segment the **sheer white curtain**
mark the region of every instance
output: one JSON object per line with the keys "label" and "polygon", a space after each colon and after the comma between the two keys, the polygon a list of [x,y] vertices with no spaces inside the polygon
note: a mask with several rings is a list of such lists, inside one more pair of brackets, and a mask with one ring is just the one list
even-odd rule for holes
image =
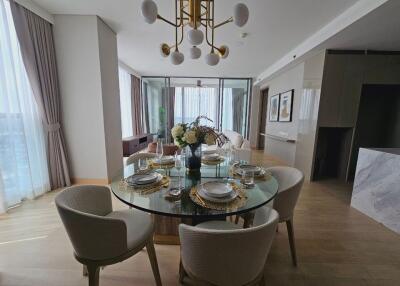
{"label": "sheer white curtain", "polygon": [[22,59],[8,1],[0,0],[0,213],[5,211],[9,207],[17,204],[26,198],[33,198],[50,190],[46,152],[43,127],[34,97],[30,86]]}
{"label": "sheer white curtain", "polygon": [[175,87],[175,112],[174,119],[175,123],[189,123],[196,119],[196,117],[202,115],[206,116],[214,121],[212,122],[204,121],[201,123],[215,128],[216,128],[217,121],[218,101],[218,93],[216,88],[204,87]]}
{"label": "sheer white curtain", "polygon": [[133,136],[132,119],[131,91],[131,75],[126,71],[123,68],[119,67],[119,77],[120,97],[121,113],[122,135],[123,138]]}

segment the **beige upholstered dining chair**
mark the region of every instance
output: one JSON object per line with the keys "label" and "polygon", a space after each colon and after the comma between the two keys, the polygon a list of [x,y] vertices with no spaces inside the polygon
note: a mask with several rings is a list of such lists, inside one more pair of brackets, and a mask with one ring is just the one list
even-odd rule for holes
{"label": "beige upholstered dining chair", "polygon": [[215,221],[207,222],[194,226],[190,226],[182,224],[179,225],[179,233],[181,245],[181,259],[180,282],[194,282],[194,285],[214,285],[225,286],[248,285],[264,285],[264,278],[263,274],[266,261],[275,232],[278,221],[278,214],[275,210],[271,210],[268,215],[262,218],[262,214],[258,215],[257,225],[251,228],[243,229],[232,223],[225,221]]}
{"label": "beige upholstered dining chair", "polygon": [[138,160],[143,159],[150,159],[158,157],[156,156],[158,155],[154,153],[150,153],[138,152],[139,153],[135,153],[129,156],[126,162],[126,165],[131,165],[129,164],[137,163]]}
{"label": "beige upholstered dining chair", "polygon": [[155,279],[157,285],[161,285],[161,281],[153,241],[153,225],[150,216],[146,213],[135,210],[113,211],[110,190],[105,186],[86,185],[69,187],[56,196],[55,202],[61,218],[74,249],[74,255],[77,260],[84,265],[84,275],[86,267],[89,277],[89,286],[99,286],[99,273],[100,267],[117,263],[127,259],[146,247]]}
{"label": "beige upholstered dining chair", "polygon": [[[271,172],[273,176],[277,179],[279,186],[277,195],[274,200],[273,204],[273,208],[279,213],[279,222],[286,222],[291,253],[292,261],[295,266],[297,265],[297,258],[296,254],[294,233],[293,226],[293,221],[294,209],[298,200],[299,195],[304,181],[304,177],[303,173],[299,170],[295,168],[282,166],[268,168],[267,170]],[[255,214],[255,218],[257,216],[257,212],[262,209],[258,209]]]}

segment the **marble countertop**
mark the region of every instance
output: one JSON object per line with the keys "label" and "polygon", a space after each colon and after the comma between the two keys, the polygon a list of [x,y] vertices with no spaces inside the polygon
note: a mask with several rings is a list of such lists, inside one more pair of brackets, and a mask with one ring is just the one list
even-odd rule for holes
{"label": "marble countertop", "polygon": [[361,148],[359,149],[364,149],[377,151],[387,153],[398,155],[400,155],[400,148]]}
{"label": "marble countertop", "polygon": [[356,172],[352,195],[351,206],[357,209],[377,221],[383,224],[387,227],[400,234],[400,148],[360,148],[358,159]]}

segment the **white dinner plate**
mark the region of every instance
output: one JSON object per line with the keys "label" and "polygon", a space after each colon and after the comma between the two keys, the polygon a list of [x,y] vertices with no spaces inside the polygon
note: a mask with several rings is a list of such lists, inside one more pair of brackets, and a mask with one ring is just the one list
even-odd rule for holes
{"label": "white dinner plate", "polygon": [[146,174],[135,174],[127,178],[126,180],[129,185],[134,186],[147,185],[151,184],[156,183],[162,180],[162,175],[158,173],[154,172]]}
{"label": "white dinner plate", "polygon": [[219,182],[207,182],[205,183],[204,183],[199,186],[204,192],[206,194],[210,197],[217,198],[221,198],[229,196],[233,191],[232,187],[230,184]]}
{"label": "white dinner plate", "polygon": [[202,159],[209,161],[216,161],[220,159],[220,155],[216,153],[210,153],[212,154],[208,154],[204,155]]}
{"label": "white dinner plate", "polygon": [[203,188],[199,187],[198,192],[199,196],[208,201],[218,203],[227,203],[233,201],[238,195],[235,191],[231,192],[230,195],[220,198],[210,197],[212,196],[207,195],[207,193],[205,193]]}
{"label": "white dinner plate", "polygon": [[160,163],[160,159],[158,158],[156,158],[152,161],[157,164],[168,164],[175,162],[174,161],[174,157],[172,156],[163,156],[161,159],[161,163]]}

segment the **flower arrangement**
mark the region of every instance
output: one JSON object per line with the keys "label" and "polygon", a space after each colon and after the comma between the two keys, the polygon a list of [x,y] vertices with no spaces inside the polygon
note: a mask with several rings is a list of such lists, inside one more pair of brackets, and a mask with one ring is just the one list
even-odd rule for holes
{"label": "flower arrangement", "polygon": [[172,136],[174,140],[175,145],[182,149],[182,148],[187,147],[186,167],[190,170],[199,170],[201,166],[201,144],[214,145],[222,146],[227,139],[225,135],[217,132],[214,128],[208,126],[200,125],[200,120],[205,119],[212,122],[212,120],[204,116],[199,116],[191,123],[178,124],[173,127],[171,131]]}
{"label": "flower arrangement", "polygon": [[171,133],[174,140],[175,145],[179,147],[179,148],[183,148],[187,146],[191,147],[195,147],[201,144],[214,145],[222,146],[226,139],[226,138],[223,134],[219,134],[214,128],[204,125],[200,125],[200,120],[205,119],[211,122],[213,121],[205,116],[199,116],[191,123],[181,123],[177,124],[172,128]]}

